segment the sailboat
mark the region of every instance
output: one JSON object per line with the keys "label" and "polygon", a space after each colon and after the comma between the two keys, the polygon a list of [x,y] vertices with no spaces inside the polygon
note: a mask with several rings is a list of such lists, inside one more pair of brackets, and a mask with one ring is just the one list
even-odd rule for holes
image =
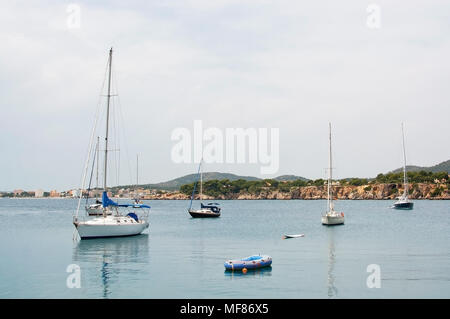
{"label": "sailboat", "polygon": [[[107,180],[108,156],[109,115],[110,111],[111,85],[112,59],[112,47],[109,52],[108,68],[109,68],[107,101],[106,114],[106,130],[105,139],[104,162],[104,181],[102,197],[102,204],[103,216],[90,219],[83,219],[78,216],[79,209],[82,196],[80,195],[78,207],[76,214],[73,219],[73,223],[81,239],[92,238],[129,236],[141,234],[149,226],[148,219],[148,213],[150,206],[142,204],[130,203],[132,204],[119,204],[108,197]],[[144,213],[140,216],[138,216],[136,209],[142,209]],[[127,214],[121,213],[124,208]]]}
{"label": "sailboat", "polygon": [[336,212],[334,209],[333,197],[332,192],[332,160],[331,137],[331,123],[329,123],[329,170],[328,168],[329,173],[328,177],[327,202],[327,207],[328,211],[322,216],[321,220],[323,225],[337,225],[344,224],[344,214],[341,212]]}
{"label": "sailboat", "polygon": [[404,131],[403,122],[402,124],[402,134],[403,156],[404,161],[403,166],[404,188],[405,189],[403,193],[393,205],[393,208],[398,209],[404,209],[409,210],[413,209],[413,207],[414,203],[408,199],[408,184],[406,168],[406,161],[405,142]]}
{"label": "sailboat", "polygon": [[200,161],[198,173],[200,176],[200,191],[199,195],[200,203],[200,209],[196,210],[192,208],[193,201],[195,193],[196,187],[196,183],[194,186],[188,211],[190,215],[194,218],[204,218],[219,217],[221,213],[220,214],[221,209],[218,203],[209,203],[205,206],[202,202],[201,204],[202,198],[202,173],[201,166],[203,159]]}

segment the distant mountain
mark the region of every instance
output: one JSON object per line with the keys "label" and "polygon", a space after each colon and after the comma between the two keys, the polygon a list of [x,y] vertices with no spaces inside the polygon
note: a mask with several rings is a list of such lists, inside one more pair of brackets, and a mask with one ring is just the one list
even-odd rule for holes
{"label": "distant mountain", "polygon": [[[197,174],[190,174],[169,181],[158,183],[152,184],[148,184],[138,185],[141,187],[150,189],[167,190],[177,190],[183,185],[192,183],[197,181]],[[209,172],[203,172],[203,181],[216,180],[220,180],[227,179],[231,181],[241,179],[250,181],[261,180],[261,178],[250,176],[244,176],[236,175],[231,173]],[[280,181],[290,181],[300,179],[305,181],[309,179],[303,177],[292,175],[282,175],[273,179]],[[120,186],[123,187],[128,187],[126,186]]]}
{"label": "distant mountain", "polygon": [[[168,190],[178,190],[182,185],[191,183],[196,182],[198,178],[198,174],[190,174],[168,181],[154,184],[150,184],[140,185],[140,187],[155,189]],[[215,179],[219,180],[228,179],[232,181],[241,179],[252,181],[260,179],[255,177],[249,176],[241,176],[230,173],[210,172],[203,172],[203,181],[215,180]]]}
{"label": "distant mountain", "polygon": [[[448,160],[433,166],[428,167],[424,167],[411,165],[407,165],[407,171],[411,172],[416,171],[424,171],[436,173],[439,172],[446,172],[450,175],[450,160]],[[403,171],[403,168],[399,168],[397,169],[390,172],[392,173],[398,173]]]}
{"label": "distant mountain", "polygon": [[292,175],[283,175],[273,178],[278,181],[292,181],[299,180],[308,181],[309,179],[300,176]]}

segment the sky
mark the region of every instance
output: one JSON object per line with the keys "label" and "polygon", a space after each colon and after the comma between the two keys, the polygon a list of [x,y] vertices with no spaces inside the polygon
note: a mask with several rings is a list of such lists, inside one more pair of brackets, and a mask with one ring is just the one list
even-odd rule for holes
{"label": "sky", "polygon": [[[450,159],[450,88],[450,3],[446,1],[319,1],[219,0],[79,1],[0,1],[0,191],[47,189],[67,190],[80,187],[98,102],[106,99],[101,96],[109,47],[114,47],[113,70],[123,121],[122,125],[125,147],[120,146],[121,166],[125,172],[110,183],[129,184],[135,181],[136,154],[139,154],[139,183],[162,182],[197,171],[197,163],[175,163],[170,155],[175,143],[170,137],[177,127],[193,131],[194,120],[201,120],[205,128],[279,128],[279,170],[273,175],[262,175],[259,163],[205,164],[204,171],[218,171],[267,178],[285,174],[292,174],[316,179],[326,177],[328,162],[328,122],[333,126],[333,163],[335,177],[372,177],[402,166],[401,122],[405,123],[407,162],[412,165],[429,166]],[[367,21],[374,13],[368,8],[372,3],[379,8],[376,27]],[[79,9],[78,20],[71,5]]]}

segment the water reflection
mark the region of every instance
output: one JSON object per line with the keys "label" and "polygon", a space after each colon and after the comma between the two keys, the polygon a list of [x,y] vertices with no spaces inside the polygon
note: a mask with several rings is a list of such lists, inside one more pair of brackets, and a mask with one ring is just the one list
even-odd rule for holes
{"label": "water reflection", "polygon": [[338,290],[335,285],[335,277],[334,273],[335,259],[335,248],[334,229],[329,229],[328,234],[328,266],[327,277],[328,295],[329,299],[337,296]]}
{"label": "water reflection", "polygon": [[108,298],[110,292],[109,288],[108,283],[110,276],[109,272],[110,270],[109,268],[108,257],[110,258],[112,256],[108,256],[104,253],[103,258],[101,272],[102,281],[103,287],[103,298]]}
{"label": "water reflection", "polygon": [[[82,279],[84,284],[88,286],[95,285],[100,282],[102,298],[109,298],[112,292],[111,286],[118,281],[121,276],[126,276],[128,280],[136,280],[142,275],[144,268],[142,264],[148,264],[149,260],[149,238],[147,234],[143,234],[138,236],[118,238],[113,238],[82,240],[78,242],[73,251],[73,263],[78,264],[82,270]],[[92,287],[89,291],[95,290],[96,287]]]}
{"label": "water reflection", "polygon": [[205,244],[204,239],[210,237],[208,236],[209,222],[212,220],[208,218],[191,218],[194,223],[195,227],[194,231],[195,231],[196,235],[195,242],[191,247],[192,249],[190,258],[191,262],[203,264],[205,255]]}
{"label": "water reflection", "polygon": [[241,271],[237,270],[233,271],[227,270],[224,271],[225,276],[229,277],[232,279],[235,277],[243,277],[241,276],[248,277],[264,277],[271,276],[272,268],[271,266],[267,267],[266,267],[258,269],[248,269],[246,273],[244,273]]}

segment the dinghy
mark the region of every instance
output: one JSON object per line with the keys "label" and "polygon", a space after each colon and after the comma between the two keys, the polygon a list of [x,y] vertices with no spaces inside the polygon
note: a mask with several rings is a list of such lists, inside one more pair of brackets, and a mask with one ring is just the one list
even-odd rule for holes
{"label": "dinghy", "polygon": [[304,234],[300,234],[288,235],[287,234],[283,236],[284,239],[295,238],[304,237]]}
{"label": "dinghy", "polygon": [[227,260],[224,265],[227,271],[228,270],[241,270],[245,268],[246,269],[256,269],[271,266],[272,262],[272,258],[270,256],[266,255],[255,255],[240,259],[232,260]]}

